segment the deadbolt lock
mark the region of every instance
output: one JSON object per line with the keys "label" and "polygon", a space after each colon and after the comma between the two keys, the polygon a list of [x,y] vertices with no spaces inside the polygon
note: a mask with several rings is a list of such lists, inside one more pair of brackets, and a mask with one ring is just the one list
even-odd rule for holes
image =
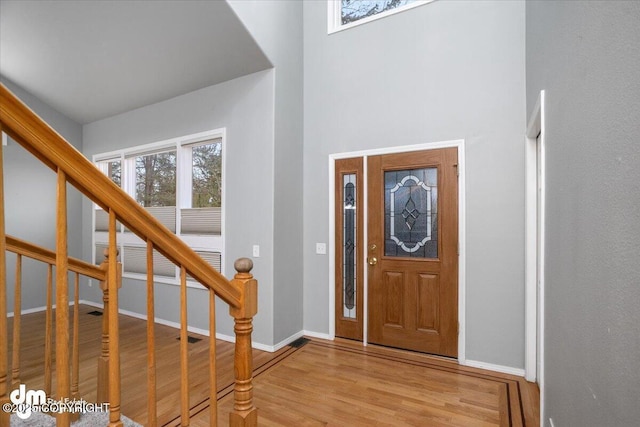
{"label": "deadbolt lock", "polygon": [[370,251],[375,251],[377,249],[377,245],[375,244],[371,244],[369,248]]}

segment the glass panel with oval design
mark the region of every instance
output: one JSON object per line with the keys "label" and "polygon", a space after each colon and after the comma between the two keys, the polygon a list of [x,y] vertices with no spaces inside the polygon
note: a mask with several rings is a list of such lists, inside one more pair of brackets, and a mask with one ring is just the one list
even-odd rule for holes
{"label": "glass panel with oval design", "polygon": [[437,193],[437,168],[418,169],[393,171],[385,171],[384,175],[385,207],[385,256],[403,257],[438,258]]}
{"label": "glass panel with oval design", "polygon": [[356,227],[356,174],[343,174],[343,193],[344,197],[343,206],[343,224],[344,228],[343,233],[343,314],[345,318],[356,318],[356,241],[357,232]]}

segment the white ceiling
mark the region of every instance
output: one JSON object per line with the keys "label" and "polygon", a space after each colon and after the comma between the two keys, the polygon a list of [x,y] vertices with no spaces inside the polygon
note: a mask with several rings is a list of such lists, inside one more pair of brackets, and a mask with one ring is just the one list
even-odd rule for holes
{"label": "white ceiling", "polygon": [[0,0],[0,74],[23,88],[78,123],[84,124],[271,67],[270,63],[226,1],[213,0],[191,1],[143,0],[127,1],[26,1]]}

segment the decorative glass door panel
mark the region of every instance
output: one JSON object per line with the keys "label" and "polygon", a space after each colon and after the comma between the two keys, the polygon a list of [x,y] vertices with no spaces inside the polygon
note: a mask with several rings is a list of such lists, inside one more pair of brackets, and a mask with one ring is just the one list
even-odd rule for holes
{"label": "decorative glass door panel", "polygon": [[335,235],[335,302],[336,336],[359,340],[363,340],[363,306],[364,236],[363,202],[364,198],[363,173],[364,164],[362,158],[336,159],[335,168],[335,218],[336,222]]}
{"label": "decorative glass door panel", "polygon": [[384,203],[385,215],[384,219],[385,241],[384,256],[402,257],[438,258],[438,193],[437,186],[438,171],[436,167],[429,168],[389,171],[384,171]]}
{"label": "decorative glass door panel", "polygon": [[343,192],[344,196],[343,209],[343,222],[344,226],[343,239],[343,282],[342,286],[343,298],[343,314],[345,318],[356,318],[356,306],[355,302],[356,292],[356,258],[357,254],[356,245],[357,230],[356,223],[356,204],[357,200],[356,191],[356,174],[343,174],[344,185]]}

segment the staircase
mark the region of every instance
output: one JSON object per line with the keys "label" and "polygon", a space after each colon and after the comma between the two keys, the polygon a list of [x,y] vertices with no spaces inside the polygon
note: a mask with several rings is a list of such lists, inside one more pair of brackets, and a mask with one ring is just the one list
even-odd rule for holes
{"label": "staircase", "polygon": [[[147,360],[148,426],[155,426],[157,422],[155,368],[153,250],[157,251],[180,268],[180,397],[181,426],[189,426],[189,405],[187,317],[187,275],[209,290],[210,370],[210,418],[212,427],[217,421],[215,363],[216,356],[215,335],[215,301],[217,296],[226,303],[235,322],[234,391],[234,409],[228,417],[231,426],[257,426],[257,410],[253,403],[251,334],[253,329],[252,320],[257,312],[257,283],[251,273],[252,261],[244,257],[235,262],[236,274],[232,280],[225,278],[107,177],[0,83],[0,129],[56,173],[57,185],[56,250],[41,247],[5,234],[2,149],[0,145],[0,336],[5,337],[0,344],[0,404],[11,403],[10,393],[20,386],[20,359],[21,275],[23,258],[30,258],[48,265],[45,354],[44,376],[46,397],[59,401],[78,399],[79,394],[78,349],[78,292],[81,275],[100,281],[103,294],[104,310],[102,334],[102,353],[97,363],[98,394],[96,402],[109,404],[108,427],[122,427],[120,360],[118,314],[118,292],[121,285],[121,266],[118,261],[117,222],[121,223],[147,243]],[[98,267],[70,257],[67,248],[67,185],[71,185],[109,214],[109,245],[105,252],[105,261]],[[16,253],[16,280],[14,286],[14,315],[11,372],[8,363],[6,252]],[[56,413],[56,426],[68,426],[80,414],[69,412]],[[73,323],[69,329],[70,313],[68,276],[70,272],[74,278]],[[9,413],[0,410],[0,427],[9,426]],[[54,331],[51,305],[56,304]],[[56,390],[51,389],[51,379],[55,372]],[[55,296],[51,293],[55,279]],[[55,354],[55,367],[51,364]],[[55,337],[55,349],[51,344]]]}

